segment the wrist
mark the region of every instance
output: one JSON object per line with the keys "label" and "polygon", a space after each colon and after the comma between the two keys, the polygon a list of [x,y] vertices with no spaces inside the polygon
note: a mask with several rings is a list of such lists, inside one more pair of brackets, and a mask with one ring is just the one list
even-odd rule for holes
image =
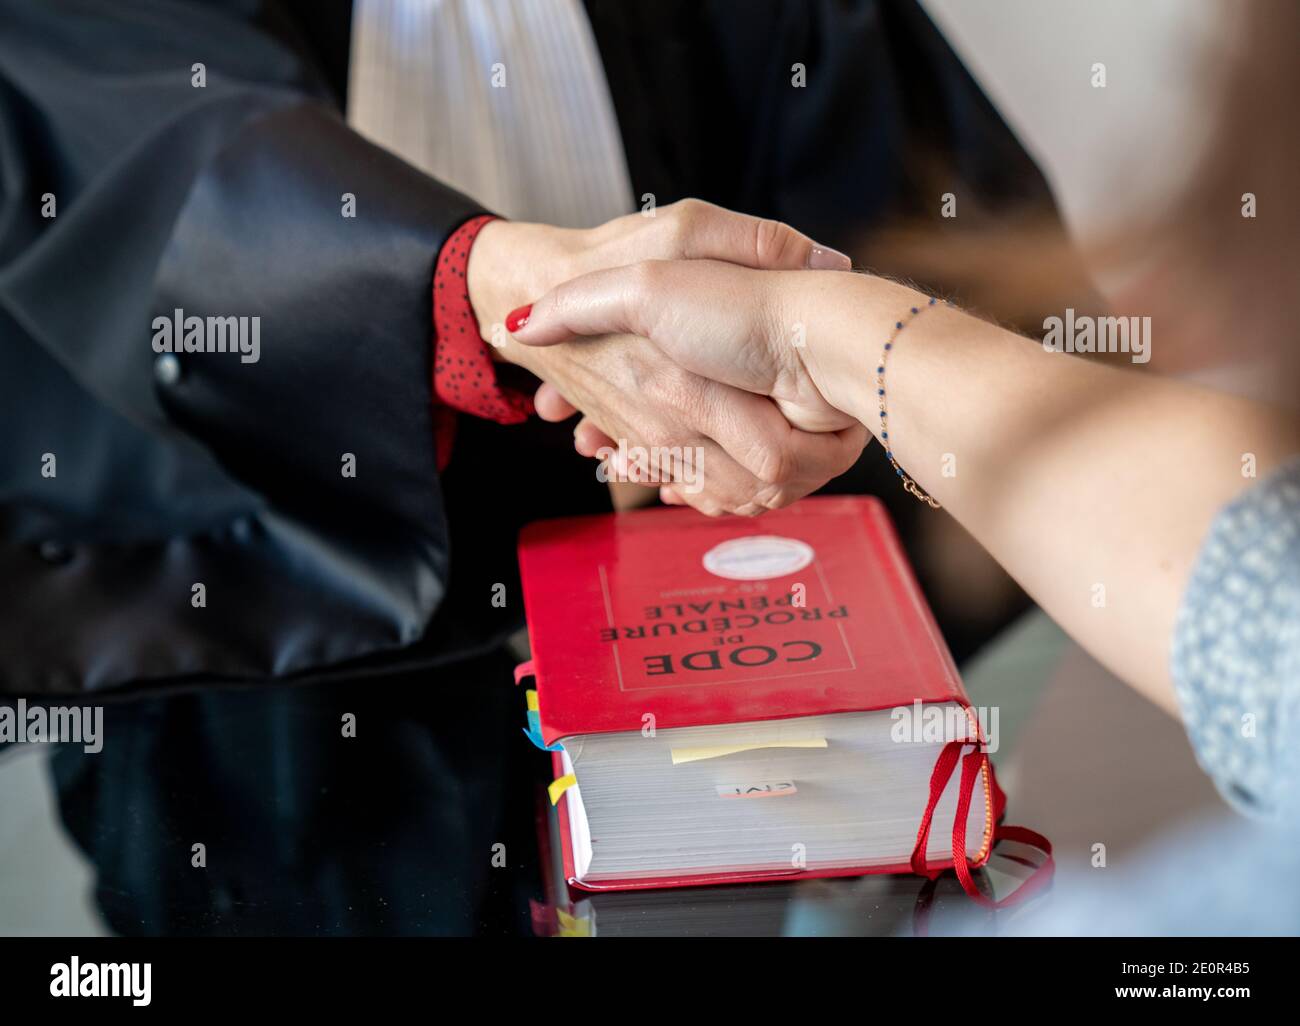
{"label": "wrist", "polygon": [[928,297],[915,290],[883,278],[859,273],[822,272],[804,276],[804,309],[808,310],[807,344],[800,352],[807,372],[830,405],[861,423],[874,434],[879,434],[879,399],[876,378],[882,350],[896,322],[913,306],[929,302]]}
{"label": "wrist", "polygon": [[494,358],[528,367],[530,349],[513,342],[505,328],[507,315],[577,273],[573,266],[578,232],[545,225],[495,220],[482,228],[471,250],[466,269],[466,286],[481,338],[491,346]]}

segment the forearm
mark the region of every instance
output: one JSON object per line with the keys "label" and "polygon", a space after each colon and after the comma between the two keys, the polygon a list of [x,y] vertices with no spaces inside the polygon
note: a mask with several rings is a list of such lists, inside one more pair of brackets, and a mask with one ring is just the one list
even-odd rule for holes
{"label": "forearm", "polygon": [[[905,470],[977,538],[1066,630],[1115,672],[1169,709],[1175,704],[1167,670],[1169,638],[1188,573],[1213,514],[1252,480],[1243,474],[1243,457],[1253,453],[1259,475],[1296,451],[1300,436],[1293,418],[1264,406],[1148,374],[1134,374],[1046,350],[1035,343],[950,308],[925,308],[898,337],[884,374],[890,448]],[[815,303],[806,356],[819,380],[840,382],[836,398],[879,437],[881,433],[876,379],[881,349],[896,321],[925,297],[881,278],[836,276],[850,283],[832,296],[830,283],[805,282],[803,287],[825,290]]]}

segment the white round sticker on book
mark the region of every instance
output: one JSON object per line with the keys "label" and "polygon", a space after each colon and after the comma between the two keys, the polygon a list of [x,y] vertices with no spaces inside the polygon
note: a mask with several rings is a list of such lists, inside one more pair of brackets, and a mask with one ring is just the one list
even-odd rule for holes
{"label": "white round sticker on book", "polygon": [[814,550],[803,541],[779,536],[761,535],[728,540],[710,549],[703,557],[704,568],[714,575],[735,580],[759,580],[780,577],[799,571],[810,564],[814,557]]}

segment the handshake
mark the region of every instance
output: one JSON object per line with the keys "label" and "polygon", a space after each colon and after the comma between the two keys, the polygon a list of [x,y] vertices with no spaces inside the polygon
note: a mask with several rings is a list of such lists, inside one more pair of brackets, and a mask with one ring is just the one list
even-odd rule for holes
{"label": "handshake", "polygon": [[[468,262],[467,285],[482,337],[493,346],[495,358],[521,366],[543,381],[534,400],[539,417],[556,422],[581,412],[574,445],[585,456],[600,458],[617,478],[659,484],[663,502],[690,505],[705,513],[753,515],[790,504],[851,467],[871,436],[863,425],[870,407],[865,386],[874,376],[850,373],[836,332],[822,322],[830,301],[851,288],[850,259],[777,222],[740,214],[688,199],[648,214],[631,214],[586,231],[496,220],[481,230]],[[821,329],[825,337],[813,346],[809,335]]]}

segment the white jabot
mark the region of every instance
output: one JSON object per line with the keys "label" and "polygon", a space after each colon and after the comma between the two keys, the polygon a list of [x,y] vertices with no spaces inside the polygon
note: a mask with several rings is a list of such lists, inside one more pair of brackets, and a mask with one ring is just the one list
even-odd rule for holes
{"label": "white jabot", "polygon": [[618,125],[597,46],[581,0],[355,0],[353,16],[348,111],[348,121],[361,134],[503,216],[570,227],[589,227],[633,210],[634,200]]}

